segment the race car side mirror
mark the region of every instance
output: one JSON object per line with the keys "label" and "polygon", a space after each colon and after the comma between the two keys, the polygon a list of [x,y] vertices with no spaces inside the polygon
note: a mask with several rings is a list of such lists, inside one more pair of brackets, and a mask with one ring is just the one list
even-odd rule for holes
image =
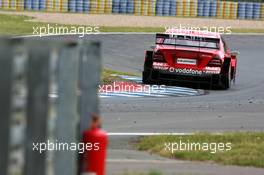
{"label": "race car side mirror", "polygon": [[230,55],[231,53],[231,56],[236,56],[240,54],[240,52],[238,51],[231,51]]}

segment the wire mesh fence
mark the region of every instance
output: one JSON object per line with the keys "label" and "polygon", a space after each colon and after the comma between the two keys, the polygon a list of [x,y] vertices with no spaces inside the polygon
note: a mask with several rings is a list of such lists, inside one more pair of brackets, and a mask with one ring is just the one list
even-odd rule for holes
{"label": "wire mesh fence", "polygon": [[257,20],[264,19],[264,4],[262,0],[247,0],[231,1],[209,0],[0,0],[0,9],[23,11],[22,10],[42,11],[55,12],[71,12],[95,14],[128,14],[133,15],[156,16],[166,16],[189,17],[206,17],[230,19],[253,19]]}

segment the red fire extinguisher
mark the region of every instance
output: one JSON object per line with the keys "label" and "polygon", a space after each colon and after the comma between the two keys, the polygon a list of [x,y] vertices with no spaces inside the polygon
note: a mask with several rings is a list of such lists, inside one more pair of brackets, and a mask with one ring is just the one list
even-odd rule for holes
{"label": "red fire extinguisher", "polygon": [[83,142],[86,146],[85,152],[83,153],[82,158],[82,165],[81,167],[82,173],[80,174],[85,175],[104,175],[105,173],[105,168],[108,139],[107,133],[100,129],[100,119],[99,117],[95,115],[92,119],[92,127],[87,130],[83,132]]}

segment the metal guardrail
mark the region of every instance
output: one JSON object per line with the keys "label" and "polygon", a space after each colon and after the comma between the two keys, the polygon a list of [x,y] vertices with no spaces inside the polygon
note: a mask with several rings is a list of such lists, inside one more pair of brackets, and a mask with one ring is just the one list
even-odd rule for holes
{"label": "metal guardrail", "polygon": [[152,16],[166,16],[189,17],[206,17],[230,19],[252,19],[257,20],[264,19],[264,2],[246,2],[243,0],[234,2],[230,1],[208,0],[33,0],[0,0],[0,9],[15,10],[20,10],[18,11],[27,10],[43,11],[54,12],[71,12],[95,14],[128,14]]}
{"label": "metal guardrail", "polygon": [[[45,175],[47,171],[47,161],[48,151],[40,153],[34,150],[33,143],[47,143],[47,139],[52,140],[52,139],[68,143],[78,143],[83,131],[88,128],[90,120],[90,114],[94,112],[98,112],[98,97],[97,92],[100,79],[101,60],[100,51],[100,43],[92,42],[41,41],[36,39],[0,39],[0,84],[1,88],[0,95],[0,150],[1,154],[0,165],[0,175],[7,175],[11,170],[14,174],[29,175]],[[53,159],[55,174],[63,174],[68,175],[76,174],[77,170],[77,151],[56,151],[55,159]],[[21,156],[23,161],[23,166],[17,166],[13,170],[10,161],[12,153],[19,150],[25,153],[25,157]],[[50,94],[55,91],[58,93],[58,97],[55,101],[50,98]],[[54,124],[54,129],[50,126]],[[77,94],[80,90],[80,96]]]}

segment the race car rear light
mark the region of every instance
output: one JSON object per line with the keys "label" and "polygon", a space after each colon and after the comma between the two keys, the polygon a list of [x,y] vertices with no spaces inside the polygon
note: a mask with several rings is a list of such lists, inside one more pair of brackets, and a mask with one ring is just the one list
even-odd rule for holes
{"label": "race car rear light", "polygon": [[216,58],[212,58],[214,59],[210,60],[207,66],[212,67],[221,67],[222,63],[221,59]]}
{"label": "race car rear light", "polygon": [[165,62],[165,60],[163,54],[160,52],[155,52],[153,56],[153,61],[158,62]]}

